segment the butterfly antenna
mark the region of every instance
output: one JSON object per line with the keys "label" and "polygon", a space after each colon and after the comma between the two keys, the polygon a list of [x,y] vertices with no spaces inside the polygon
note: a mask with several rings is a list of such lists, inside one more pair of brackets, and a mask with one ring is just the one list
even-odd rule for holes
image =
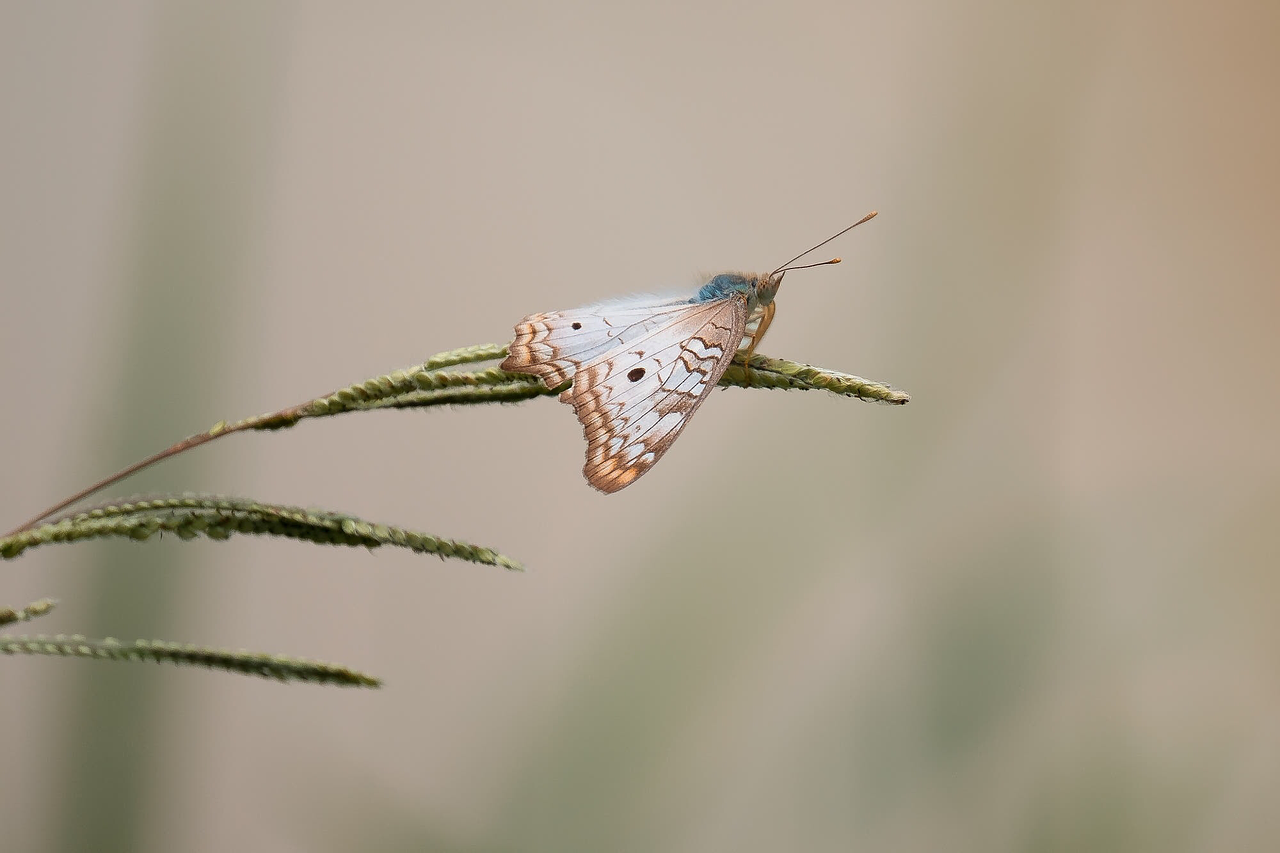
{"label": "butterfly antenna", "polygon": [[796,266],[787,266],[774,271],[771,275],[776,275],[783,272],[809,268],[825,265],[837,264],[842,262],[842,258],[836,257],[829,260]]}
{"label": "butterfly antenna", "polygon": [[800,269],[839,262],[839,258],[829,261],[797,267],[790,267],[791,264],[846,233],[859,225],[863,224],[877,215],[877,211],[872,211],[856,222],[837,233],[815,245],[789,260],[774,271],[772,275],[789,270]]}

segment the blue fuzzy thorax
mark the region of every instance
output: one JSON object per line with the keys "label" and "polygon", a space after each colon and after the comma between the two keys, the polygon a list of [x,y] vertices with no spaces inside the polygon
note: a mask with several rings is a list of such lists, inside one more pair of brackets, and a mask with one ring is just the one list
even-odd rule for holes
{"label": "blue fuzzy thorax", "polygon": [[753,295],[754,285],[753,280],[741,274],[729,273],[723,273],[715,276],[700,288],[696,296],[688,301],[692,303],[699,303],[719,300],[738,293],[746,294],[749,298]]}

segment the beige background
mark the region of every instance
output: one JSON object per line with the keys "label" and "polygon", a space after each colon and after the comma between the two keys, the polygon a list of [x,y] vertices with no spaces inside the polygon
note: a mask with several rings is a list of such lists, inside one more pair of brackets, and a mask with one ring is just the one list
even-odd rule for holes
{"label": "beige background", "polygon": [[493,545],[527,562],[527,576],[403,553],[321,549],[280,541],[105,543],[42,549],[4,566],[2,604],[55,595],[64,605],[30,630],[164,638],[340,660],[386,677],[379,693],[291,686],[201,671],[32,658],[0,659],[0,825],[6,851],[583,850],[1274,850],[1280,841],[1280,611],[1277,363],[1280,11],[1275,2],[610,4],[47,3],[0,3],[1,518],[5,528],[100,475],[215,421],[273,409],[460,345],[505,340],[521,315],[638,291],[696,285],[698,272],[768,268],[875,207],[882,215],[833,246],[845,265],[788,277],[764,352],[895,382],[915,397],[900,410],[809,394],[718,391],[663,462],[638,485],[607,499],[581,482],[582,436],[569,408],[546,400],[501,408],[351,416],[210,446],[125,486],[124,491],[199,489],[330,508]]}

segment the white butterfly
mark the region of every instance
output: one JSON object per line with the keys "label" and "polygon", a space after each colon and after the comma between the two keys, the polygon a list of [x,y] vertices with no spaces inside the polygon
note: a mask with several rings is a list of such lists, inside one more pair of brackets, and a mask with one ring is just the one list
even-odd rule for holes
{"label": "white butterfly", "polygon": [[771,324],[776,308],[774,298],[786,271],[839,262],[839,258],[795,268],[790,264],[875,216],[874,212],[767,274],[723,273],[712,277],[692,298],[640,297],[610,301],[565,311],[527,315],[515,328],[515,338],[501,369],[535,375],[551,390],[573,380],[558,398],[573,405],[588,444],[584,474],[590,485],[606,493],[616,492],[635,481],[660,459],[719,380],[741,346],[746,345],[748,358]]}

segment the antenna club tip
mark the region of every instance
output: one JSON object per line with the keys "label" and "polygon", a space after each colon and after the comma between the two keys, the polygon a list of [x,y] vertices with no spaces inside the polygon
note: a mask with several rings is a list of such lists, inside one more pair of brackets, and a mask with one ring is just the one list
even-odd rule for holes
{"label": "antenna club tip", "polygon": [[842,258],[836,257],[831,259],[828,263],[831,264],[838,264],[842,262]]}

